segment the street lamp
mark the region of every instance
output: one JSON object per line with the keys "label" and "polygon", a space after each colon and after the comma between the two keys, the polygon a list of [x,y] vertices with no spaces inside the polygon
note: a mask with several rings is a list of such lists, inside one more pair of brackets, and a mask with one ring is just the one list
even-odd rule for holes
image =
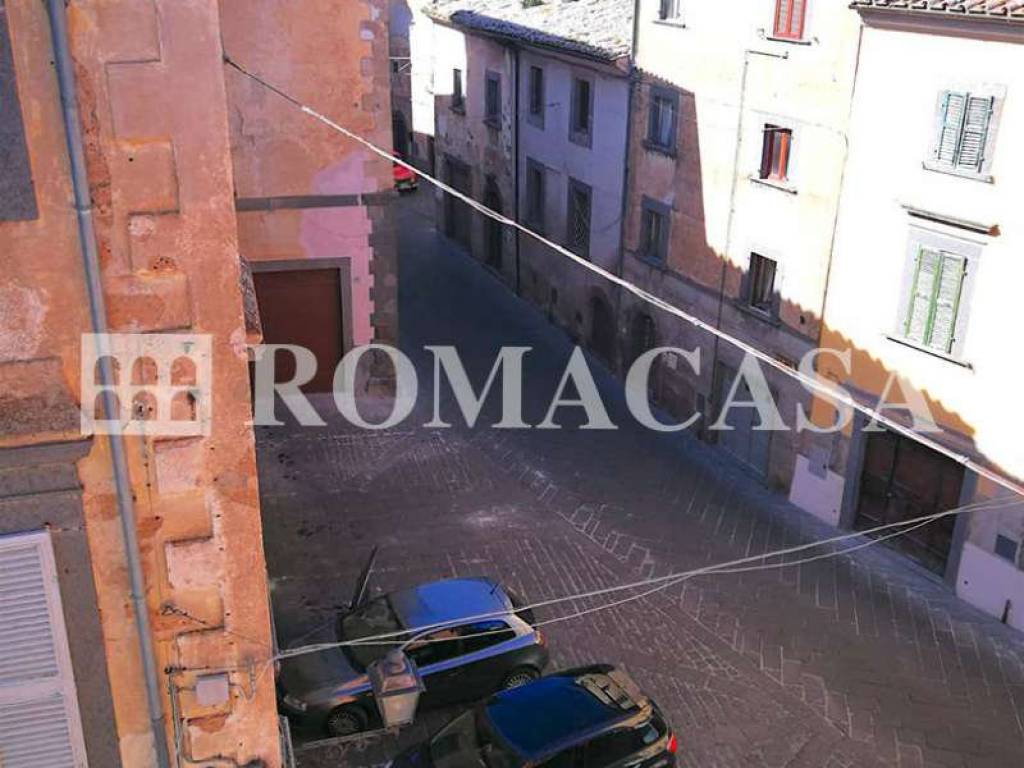
{"label": "street lamp", "polygon": [[414,663],[400,649],[393,649],[382,658],[370,664],[367,670],[376,702],[385,728],[392,728],[407,725],[413,722],[420,693],[424,690],[424,686]]}

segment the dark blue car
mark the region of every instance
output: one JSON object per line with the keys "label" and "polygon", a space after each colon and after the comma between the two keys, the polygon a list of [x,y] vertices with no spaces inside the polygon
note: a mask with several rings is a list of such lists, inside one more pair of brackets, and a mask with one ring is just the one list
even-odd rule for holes
{"label": "dark blue car", "polygon": [[672,768],[678,742],[656,705],[640,689],[624,670],[605,664],[559,672],[496,695],[452,721],[428,741],[403,753],[391,763],[391,768],[640,768]]}

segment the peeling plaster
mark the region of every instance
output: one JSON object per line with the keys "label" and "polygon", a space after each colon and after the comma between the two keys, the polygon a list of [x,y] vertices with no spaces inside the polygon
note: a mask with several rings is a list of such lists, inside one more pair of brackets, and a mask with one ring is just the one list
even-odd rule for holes
{"label": "peeling plaster", "polygon": [[0,287],[0,360],[28,359],[36,356],[42,339],[43,324],[48,311],[45,290],[35,290],[9,283]]}

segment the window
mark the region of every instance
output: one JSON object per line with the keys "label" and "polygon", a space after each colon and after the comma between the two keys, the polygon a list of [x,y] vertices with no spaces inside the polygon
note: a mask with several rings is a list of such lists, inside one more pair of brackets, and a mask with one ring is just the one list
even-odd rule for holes
{"label": "window", "polygon": [[420,669],[426,666],[443,662],[459,656],[461,652],[459,630],[451,628],[439,630],[409,644],[406,649],[408,655]]}
{"label": "window", "polygon": [[543,166],[532,160],[527,160],[527,167],[526,189],[527,201],[526,212],[528,222],[539,231],[543,231],[544,223],[545,197],[545,175]]}
{"label": "window", "polygon": [[460,627],[459,631],[462,638],[462,654],[470,654],[515,639],[515,633],[504,621],[492,620],[477,623]]}
{"label": "window", "polygon": [[622,728],[610,731],[595,738],[585,745],[586,756],[585,763],[588,768],[602,768],[625,760],[644,750],[663,736],[666,729],[660,719],[653,718],[649,722],[633,727]]}
{"label": "window", "polygon": [[773,29],[774,29],[774,37],[786,40],[802,40],[804,36],[805,21],[807,0],[776,0],[776,5]]}
{"label": "window", "polygon": [[774,315],[775,305],[775,287],[777,264],[774,260],[752,252],[750,261],[748,302],[751,307],[759,311]]}
{"label": "window", "polygon": [[575,78],[573,82],[570,124],[570,141],[589,147],[591,142],[592,113],[593,107],[592,85],[590,81],[582,78]]}
{"label": "window", "polygon": [[501,80],[499,74],[492,72],[488,72],[486,76],[485,89],[485,121],[495,126],[500,125],[501,113]]}
{"label": "window", "polygon": [[451,108],[458,111],[464,111],[464,100],[462,76],[462,70],[458,69],[453,69]]}
{"label": "window", "polygon": [[670,209],[667,205],[644,197],[642,205],[640,254],[643,258],[663,263],[667,262],[667,255],[669,228],[669,217]]}
{"label": "window", "polygon": [[994,551],[997,556],[1016,565],[1020,545],[1016,540],[1008,536],[1001,534],[997,534]]}
{"label": "window", "polygon": [[760,178],[781,181],[787,181],[792,144],[792,131],[787,129],[772,125],[766,125],[764,129],[761,166],[759,173]]}
{"label": "window", "polygon": [[651,88],[647,138],[647,142],[649,147],[673,154],[675,150],[678,116],[678,94],[673,91],[655,86]]}
{"label": "window", "polygon": [[680,5],[683,0],[660,0],[658,19],[665,21],[671,21],[678,20],[680,16]]}
{"label": "window", "polygon": [[912,281],[902,328],[904,338],[922,346],[947,354],[952,353],[963,285],[966,274],[967,261],[963,256],[921,243],[912,265]]}
{"label": "window", "polygon": [[14,70],[6,17],[0,2],[0,137],[3,141],[0,153],[0,221],[31,220],[37,218],[38,212]]}
{"label": "window", "polygon": [[544,70],[540,67],[531,65],[529,77],[529,116],[534,123],[543,126],[543,122],[545,110],[545,93]]}
{"label": "window", "polygon": [[591,220],[591,202],[592,196],[591,187],[570,177],[568,185],[567,208],[567,245],[569,249],[581,256],[588,257],[589,251]]}
{"label": "window", "polygon": [[946,91],[940,94],[936,117],[936,126],[931,161],[928,166],[937,170],[948,170],[973,175],[981,175],[988,165],[987,161],[993,149],[994,119],[997,100],[995,96],[963,91]]}

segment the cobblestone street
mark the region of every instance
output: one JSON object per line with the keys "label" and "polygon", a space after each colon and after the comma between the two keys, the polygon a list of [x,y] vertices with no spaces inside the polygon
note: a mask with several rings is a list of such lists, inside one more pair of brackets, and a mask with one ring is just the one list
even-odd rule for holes
{"label": "cobblestone street", "polygon": [[[284,642],[327,620],[350,598],[356,577],[373,545],[381,546],[373,589],[386,590],[450,576],[493,575],[532,602],[778,549],[836,533],[769,491],[716,449],[691,438],[656,434],[637,426],[626,410],[620,384],[591,362],[616,431],[584,432],[571,428],[570,407],[562,430],[494,430],[498,403],[488,401],[475,428],[468,430],[449,401],[444,412],[453,429],[427,429],[433,394],[432,360],[424,345],[455,345],[478,389],[502,345],[528,346],[524,393],[525,421],[534,425],[543,418],[572,347],[569,339],[433,230],[429,189],[399,202],[402,346],[418,368],[421,392],[416,411],[399,428],[364,432],[346,424],[326,398],[315,402],[328,427],[261,427],[257,435],[265,544],[278,637]],[[950,766],[1003,768],[1024,765],[1024,638],[956,599],[947,587],[884,545],[795,567],[698,577],[645,598],[545,627],[555,668],[592,661],[621,662],[662,707],[680,738],[679,764],[689,768],[891,766]],[[311,743],[309,734],[296,733],[301,768],[376,765],[433,730],[452,713],[433,713],[398,737],[370,738],[357,744]],[[546,609],[538,618],[547,619],[594,607],[599,601],[583,600]]]}

